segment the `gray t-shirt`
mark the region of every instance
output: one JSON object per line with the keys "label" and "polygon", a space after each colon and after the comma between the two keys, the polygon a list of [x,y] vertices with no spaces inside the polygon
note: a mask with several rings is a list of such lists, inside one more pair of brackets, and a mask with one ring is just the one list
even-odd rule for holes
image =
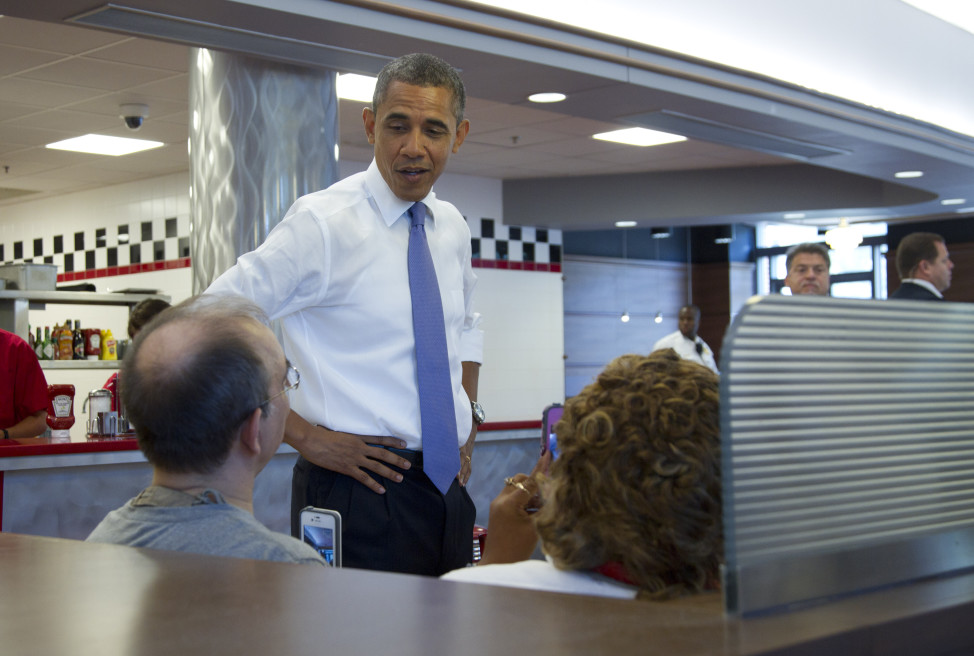
{"label": "gray t-shirt", "polygon": [[223,556],[274,561],[325,565],[326,563],[312,547],[290,536],[272,531],[259,522],[251,513],[227,503],[217,490],[208,490],[198,496],[158,486],[151,486],[123,506],[110,512],[89,535],[86,541]]}

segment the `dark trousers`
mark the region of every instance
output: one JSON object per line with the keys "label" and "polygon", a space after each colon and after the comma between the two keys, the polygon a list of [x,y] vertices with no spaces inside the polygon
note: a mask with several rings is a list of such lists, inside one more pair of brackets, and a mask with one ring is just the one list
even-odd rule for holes
{"label": "dark trousers", "polygon": [[348,567],[436,576],[469,564],[472,559],[472,533],[476,512],[474,504],[466,490],[455,479],[446,496],[442,495],[422,471],[421,459],[408,470],[402,470],[403,481],[398,483],[370,474],[386,488],[386,494],[377,494],[350,477],[321,468],[300,457],[294,466],[292,483],[291,524],[292,535],[300,537],[300,510],[308,505],[338,511],[342,517],[342,565]]}

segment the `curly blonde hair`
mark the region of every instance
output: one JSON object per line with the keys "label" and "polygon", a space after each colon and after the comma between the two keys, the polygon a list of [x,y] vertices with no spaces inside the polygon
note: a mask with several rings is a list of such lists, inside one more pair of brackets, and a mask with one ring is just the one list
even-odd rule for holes
{"label": "curly blonde hair", "polygon": [[535,520],[545,551],[561,570],[591,570],[607,563],[620,563],[639,588],[638,598],[661,600],[699,591],[715,583],[723,548],[721,509],[718,377],[707,368],[680,358],[671,348],[647,356],[624,355],[611,362],[594,382],[568,401],[556,429],[561,456],[552,464],[546,492],[547,501]]}

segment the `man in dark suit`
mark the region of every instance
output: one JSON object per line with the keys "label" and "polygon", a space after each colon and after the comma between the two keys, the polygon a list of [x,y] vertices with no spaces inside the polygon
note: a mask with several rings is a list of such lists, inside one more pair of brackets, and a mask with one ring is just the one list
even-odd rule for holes
{"label": "man in dark suit", "polygon": [[888,297],[892,299],[923,300],[944,300],[942,292],[950,287],[953,265],[942,236],[932,233],[919,232],[909,234],[900,241],[896,251],[896,267],[902,282],[899,289]]}

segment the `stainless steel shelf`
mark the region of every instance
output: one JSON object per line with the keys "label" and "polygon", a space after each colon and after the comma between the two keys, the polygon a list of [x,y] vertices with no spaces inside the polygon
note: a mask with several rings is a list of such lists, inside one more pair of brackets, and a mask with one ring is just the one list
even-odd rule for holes
{"label": "stainless steel shelf", "polygon": [[156,298],[169,302],[170,296],[154,294],[58,291],[14,290],[0,290],[0,327],[27,340],[29,327],[28,313],[30,309],[43,310],[48,303],[77,305],[132,306],[145,299]]}
{"label": "stainless steel shelf", "polygon": [[144,299],[149,298],[159,298],[168,302],[170,297],[157,294],[138,294],[91,292],[47,291],[17,290],[1,290],[0,295],[0,301],[24,299],[33,303],[50,303],[88,305],[134,305]]}
{"label": "stainless steel shelf", "polygon": [[121,360],[40,360],[41,369],[57,370],[78,369],[90,369],[113,370],[118,369],[121,364]]}

